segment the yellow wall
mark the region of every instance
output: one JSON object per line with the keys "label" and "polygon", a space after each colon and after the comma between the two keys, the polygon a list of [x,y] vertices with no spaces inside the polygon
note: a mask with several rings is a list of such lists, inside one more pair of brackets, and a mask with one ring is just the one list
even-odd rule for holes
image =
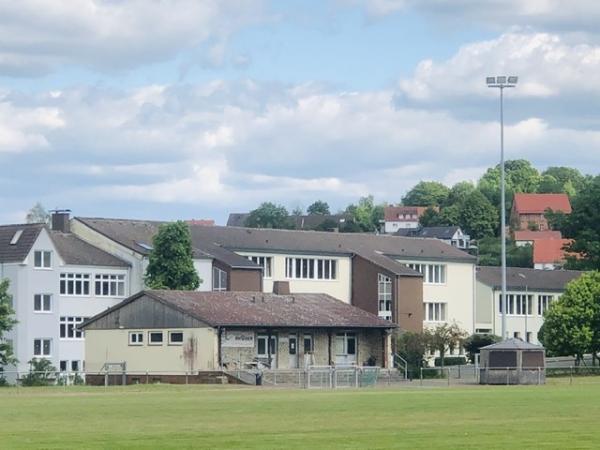
{"label": "yellow wall", "polygon": [[[199,328],[195,329],[156,329],[122,330],[118,329],[102,330],[85,330],[85,352],[86,372],[99,372],[106,362],[114,363],[126,361],[128,372],[160,372],[164,373],[176,371],[180,372],[215,369],[218,365],[217,340],[216,332],[211,328]],[[168,345],[168,331],[183,331],[183,345]],[[129,345],[129,331],[144,332],[144,342],[142,346]],[[149,338],[148,331],[163,331],[164,335],[162,345],[148,345]]]}

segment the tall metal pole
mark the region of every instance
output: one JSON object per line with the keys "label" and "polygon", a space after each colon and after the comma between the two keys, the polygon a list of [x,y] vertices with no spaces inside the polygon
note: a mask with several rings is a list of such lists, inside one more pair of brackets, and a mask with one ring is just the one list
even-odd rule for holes
{"label": "tall metal pole", "polygon": [[502,338],[507,339],[507,327],[506,318],[507,300],[506,277],[506,227],[505,194],[505,174],[504,151],[504,138],[503,115],[503,91],[504,87],[501,84],[500,89],[500,108],[501,160],[500,164],[501,168],[501,254],[502,276]]}

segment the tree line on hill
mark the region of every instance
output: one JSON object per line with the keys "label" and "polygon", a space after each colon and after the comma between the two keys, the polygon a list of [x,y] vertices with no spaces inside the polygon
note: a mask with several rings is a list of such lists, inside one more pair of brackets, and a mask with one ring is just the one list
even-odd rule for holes
{"label": "tree line on hill", "polygon": [[[567,250],[581,255],[577,258],[569,257],[567,268],[587,269],[600,268],[600,185],[600,176],[583,175],[578,169],[567,167],[550,167],[540,173],[529,161],[520,159],[505,161],[506,185],[506,201],[505,206],[508,218],[515,193],[566,193],[570,198],[573,211],[570,215],[548,212],[547,216],[552,229],[561,231],[564,237],[576,240]],[[428,207],[420,219],[421,226],[458,226],[475,241],[480,265],[500,265],[500,243],[498,239],[500,232],[500,168],[498,164],[488,169],[477,183],[462,181],[450,187],[435,181],[421,181],[411,188],[401,200],[402,205]],[[314,229],[326,231],[334,228],[344,232],[375,232],[381,229],[386,203],[375,203],[373,196],[367,196],[339,211],[346,218],[342,223],[326,220]],[[291,216],[284,206],[267,202],[250,212],[245,225],[251,227],[276,228],[294,228],[292,216],[304,214],[302,208],[296,208]],[[528,246],[518,247],[510,239],[507,243],[507,264],[516,267],[532,267],[532,248]],[[319,199],[307,208],[306,214],[330,215],[329,204]]]}

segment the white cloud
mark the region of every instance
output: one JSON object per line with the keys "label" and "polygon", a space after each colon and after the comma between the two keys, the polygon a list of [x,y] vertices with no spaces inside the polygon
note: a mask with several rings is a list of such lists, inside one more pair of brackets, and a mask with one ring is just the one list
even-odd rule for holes
{"label": "white cloud", "polygon": [[531,26],[543,29],[597,32],[597,25],[600,20],[600,3],[594,0],[453,0],[349,0],[345,3],[354,5],[358,4],[363,6],[370,17],[380,17],[412,9],[435,17],[454,22],[473,22],[482,23],[494,28],[505,28],[512,25]]}
{"label": "white cloud", "polygon": [[485,75],[518,75],[520,79],[517,88],[510,92],[511,97],[537,98],[541,99],[561,96],[563,98],[574,95],[600,95],[600,79],[596,76],[600,69],[600,46],[566,43],[559,35],[544,33],[506,33],[495,39],[466,45],[460,48],[455,55],[445,61],[437,62],[426,60],[419,63],[412,78],[404,79],[399,82],[399,89],[404,98],[419,102],[441,102],[453,99],[463,99],[474,96],[498,95],[485,86]]}
{"label": "white cloud", "polygon": [[118,1],[96,0],[22,0],[0,2],[0,74],[29,76],[47,73],[62,65],[77,65],[104,70],[128,69],[142,65],[171,59],[185,50],[195,49],[202,44],[210,44],[206,57],[214,62],[221,62],[225,43],[232,32],[245,25],[262,20],[264,10],[261,0],[239,0],[231,1],[209,0],[126,0]]}
{"label": "white cloud", "polygon": [[[447,111],[432,108],[398,107],[393,103],[393,91],[335,92],[308,85],[283,87],[252,82],[214,82],[197,85],[147,86],[129,90],[74,88],[28,96],[6,94],[0,106],[0,116],[25,136],[30,132],[44,143],[45,152],[0,153],[0,163],[9,168],[0,177],[0,192],[20,192],[19,202],[0,193],[0,203],[11,204],[9,210],[20,210],[39,199],[49,205],[80,209],[109,203],[111,215],[133,216],[145,205],[157,205],[147,215],[187,205],[195,211],[217,211],[246,210],[267,199],[289,205],[308,204],[318,198],[329,201],[334,209],[355,201],[360,196],[372,193],[381,201],[398,202],[406,190],[422,179],[438,180],[451,184],[462,179],[475,179],[498,160],[499,128],[496,120],[458,118]],[[551,165],[572,165],[586,172],[600,166],[600,131],[576,129],[564,123],[554,123],[541,114],[506,123],[506,155],[509,159],[525,157],[541,168]]]}

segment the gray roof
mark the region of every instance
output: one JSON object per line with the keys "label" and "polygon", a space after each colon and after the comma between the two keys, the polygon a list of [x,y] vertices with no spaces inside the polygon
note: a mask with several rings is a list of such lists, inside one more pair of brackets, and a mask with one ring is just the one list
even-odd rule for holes
{"label": "gray roof", "polygon": [[[138,253],[146,256],[150,253],[154,237],[158,232],[160,225],[167,222],[156,221],[117,219],[85,218],[75,218],[101,234]],[[208,241],[201,242],[193,242],[193,257],[196,259],[214,258],[233,268],[261,269],[260,267],[247,259],[215,243]],[[203,225],[188,225],[192,228]]]}
{"label": "gray roof", "polygon": [[541,346],[529,343],[517,338],[511,338],[503,341],[486,346],[481,348],[480,350],[542,350],[545,349]]}
{"label": "gray roof", "polygon": [[[0,263],[22,262],[27,256],[41,231],[46,225],[41,224],[20,224],[4,225],[0,226]],[[10,243],[14,236],[20,230],[22,231],[21,235],[16,244],[12,245]]]}
{"label": "gray roof", "polygon": [[65,263],[69,265],[97,266],[112,267],[129,267],[130,264],[90,244],[82,240],[71,233],[64,233],[56,231],[49,231],[51,238],[59,254]]}
{"label": "gray roof", "polygon": [[[193,247],[201,250],[206,254],[215,253],[214,257],[219,260],[225,256],[216,254],[215,245],[222,251],[269,252],[277,253],[316,254],[334,256],[338,255],[351,256],[356,254],[398,275],[421,276],[394,259],[413,260],[442,260],[475,263],[474,257],[443,242],[434,239],[414,238],[358,233],[339,233],[307,231],[247,228],[215,226],[211,227],[190,225]],[[134,220],[91,218],[74,218],[117,242],[142,254],[148,254],[148,250],[135,245],[136,240],[151,243],[160,223]]]}
{"label": "gray roof", "polygon": [[147,297],[185,313],[213,327],[221,326],[236,327],[295,327],[318,328],[372,328],[389,329],[397,326],[361,309],[350,305],[325,294],[303,294],[285,295],[251,292],[210,292],[163,290],[152,290],[141,292],[125,300],[119,304],[95,316],[84,323],[83,328],[97,320],[142,297]]}
{"label": "gray roof", "polygon": [[[532,290],[562,292],[565,288],[567,283],[581,276],[585,272],[568,270],[543,270],[527,268],[507,267],[507,289],[516,290],[523,290],[527,289]],[[502,276],[501,267],[482,266],[477,268],[477,280],[486,285],[495,289],[501,289],[501,278]],[[519,276],[521,273],[524,277]]]}
{"label": "gray roof", "polygon": [[438,227],[423,227],[417,231],[416,236],[421,237],[425,237],[441,239],[451,239],[456,232],[461,229],[457,226],[440,226]]}

